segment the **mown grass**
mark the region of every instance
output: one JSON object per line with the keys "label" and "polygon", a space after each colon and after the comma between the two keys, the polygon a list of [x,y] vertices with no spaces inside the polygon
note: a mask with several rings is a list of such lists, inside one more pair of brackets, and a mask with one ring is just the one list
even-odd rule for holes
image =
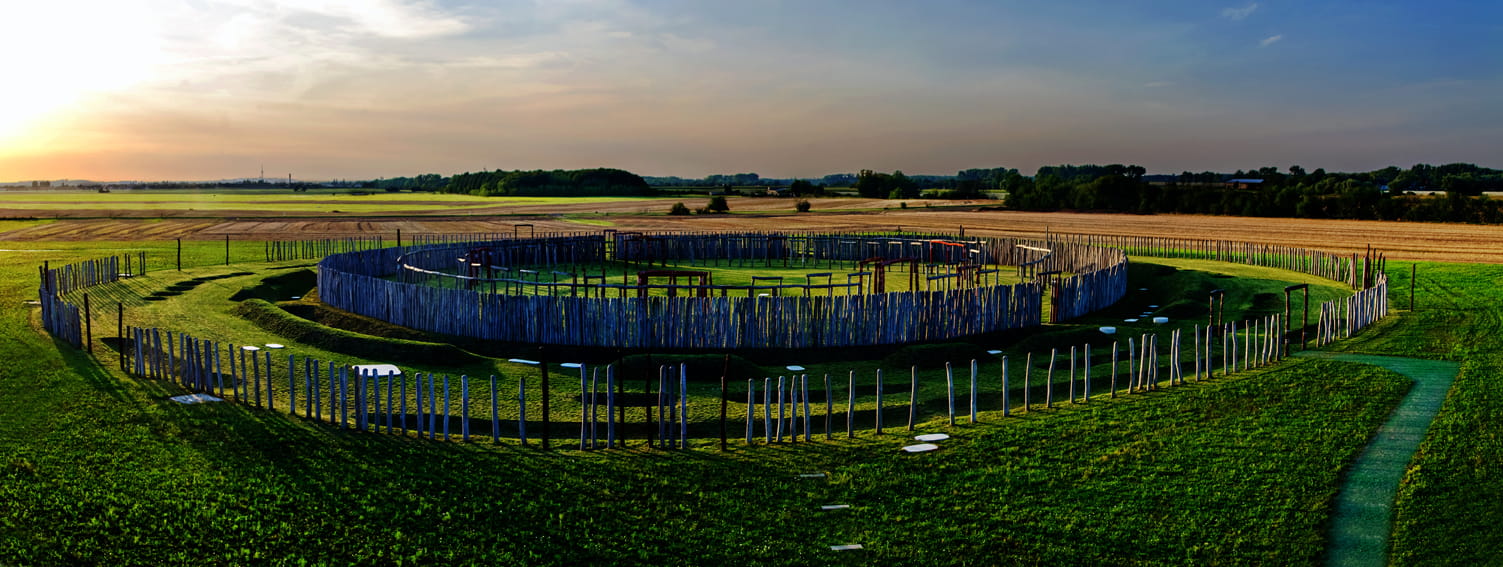
{"label": "mown grass", "polygon": [[[1387,371],[1310,361],[1185,387],[1004,418],[995,410],[982,415],[982,424],[944,428],[934,412],[918,428],[956,435],[940,453],[904,457],[894,450],[906,437],[863,434],[851,440],[667,453],[641,449],[587,454],[361,434],[236,404],[181,406],[163,400],[179,390],[161,382],[131,380],[36,332],[20,299],[34,294],[35,262],[98,257],[106,247],[67,243],[67,251],[0,255],[1,356],[7,361],[0,390],[0,563],[218,563],[753,564],[1228,564],[1317,562],[1339,472],[1407,386]],[[233,318],[204,317],[196,298],[227,297],[244,284],[229,278],[203,284],[153,308],[180,330],[266,341],[276,338]],[[190,266],[222,262],[222,248],[187,253]],[[831,552],[829,544],[863,543],[865,552]],[[818,512],[817,505],[851,503],[848,512]],[[797,473],[825,471],[828,479],[799,479]],[[926,392],[944,388],[928,370]],[[168,271],[155,282],[170,285],[180,277]],[[238,269],[203,267],[205,274]]]}
{"label": "mown grass", "polygon": [[[1391,561],[1396,565],[1473,565],[1496,564],[1503,545],[1503,531],[1496,528],[1503,515],[1503,395],[1503,353],[1499,337],[1503,335],[1503,266],[1419,263],[1415,293],[1415,310],[1385,321],[1351,341],[1336,346],[1338,350],[1452,360],[1461,363],[1461,371],[1401,484],[1394,522]],[[1394,308],[1409,308],[1410,264],[1392,263],[1389,268],[1392,284],[1390,299]]]}

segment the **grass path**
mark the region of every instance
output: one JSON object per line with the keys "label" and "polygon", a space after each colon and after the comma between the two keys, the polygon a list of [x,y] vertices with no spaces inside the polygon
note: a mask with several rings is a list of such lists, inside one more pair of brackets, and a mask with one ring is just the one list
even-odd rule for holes
{"label": "grass path", "polygon": [[1387,554],[1395,502],[1400,483],[1428,428],[1439,411],[1461,366],[1454,362],[1383,356],[1306,351],[1300,355],[1325,359],[1374,365],[1397,372],[1414,380],[1414,385],[1366,447],[1347,473],[1340,491],[1332,521],[1327,564],[1335,566],[1382,566],[1388,563]]}

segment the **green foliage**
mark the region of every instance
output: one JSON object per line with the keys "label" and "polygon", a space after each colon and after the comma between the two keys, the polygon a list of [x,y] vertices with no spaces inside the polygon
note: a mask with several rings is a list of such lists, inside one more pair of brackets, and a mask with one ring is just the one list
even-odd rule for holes
{"label": "green foliage", "polygon": [[857,176],[854,187],[863,198],[886,198],[890,199],[917,198],[920,193],[917,184],[900,171],[896,171],[892,174],[878,173],[868,170],[862,170]]}
{"label": "green foliage", "polygon": [[721,214],[728,213],[730,208],[725,197],[718,195],[710,198],[709,202],[705,208],[709,213],[716,214]]}
{"label": "green foliage", "polygon": [[[1011,208],[1030,210],[1074,209],[1145,213],[1225,214],[1229,215],[1493,223],[1503,222],[1503,202],[1475,196],[1486,190],[1503,189],[1503,172],[1469,164],[1453,164],[1437,167],[1421,164],[1406,171],[1390,168],[1364,173],[1327,174],[1322,168],[1307,174],[1302,167],[1293,166],[1287,176],[1271,166],[1236,172],[1229,177],[1211,172],[1184,172],[1168,183],[1150,183],[1144,180],[1142,167],[1116,165],[1046,166],[1030,181],[1018,181],[1009,190],[1008,203]],[[1445,190],[1445,195],[1421,196],[1401,194],[1406,190]],[[1226,179],[1254,179],[1260,183],[1228,183]]]}
{"label": "green foliage", "polygon": [[811,203],[806,200],[801,199],[795,202],[795,210],[800,213],[809,212],[811,209]]}
{"label": "green foliage", "polygon": [[601,196],[608,195],[631,196],[650,196],[654,192],[640,176],[619,169],[599,168],[598,169],[513,171],[499,170],[488,172],[455,174],[442,190],[447,193],[457,193],[487,196]]}
{"label": "green foliage", "polygon": [[796,179],[789,186],[789,192],[798,197],[823,196],[826,188],[822,185],[816,185],[809,181],[801,179]]}
{"label": "green foliage", "polygon": [[691,213],[690,209],[682,202],[676,202],[670,209],[668,214],[672,216],[686,216]]}
{"label": "green foliage", "polygon": [[243,301],[232,312],[281,337],[317,348],[354,356],[386,361],[397,364],[448,367],[457,367],[478,363],[480,358],[448,344],[433,343],[368,336],[326,326],[301,318],[263,300],[254,298]]}

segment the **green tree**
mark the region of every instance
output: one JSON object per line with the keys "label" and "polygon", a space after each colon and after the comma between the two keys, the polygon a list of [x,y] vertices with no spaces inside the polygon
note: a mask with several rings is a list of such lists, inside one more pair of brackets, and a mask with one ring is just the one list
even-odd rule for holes
{"label": "green tree", "polygon": [[677,202],[670,208],[669,215],[676,216],[685,216],[690,214],[690,209],[682,202]]}
{"label": "green tree", "polygon": [[730,208],[724,196],[712,196],[706,208],[709,212],[717,214],[723,214],[728,212]]}

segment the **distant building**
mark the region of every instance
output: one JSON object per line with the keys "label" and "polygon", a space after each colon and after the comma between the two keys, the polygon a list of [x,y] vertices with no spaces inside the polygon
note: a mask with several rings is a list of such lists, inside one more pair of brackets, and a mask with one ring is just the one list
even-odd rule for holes
{"label": "distant building", "polygon": [[1256,179],[1245,178],[1241,179],[1230,179],[1224,182],[1227,187],[1235,189],[1248,189],[1259,188],[1264,181],[1261,179]]}

